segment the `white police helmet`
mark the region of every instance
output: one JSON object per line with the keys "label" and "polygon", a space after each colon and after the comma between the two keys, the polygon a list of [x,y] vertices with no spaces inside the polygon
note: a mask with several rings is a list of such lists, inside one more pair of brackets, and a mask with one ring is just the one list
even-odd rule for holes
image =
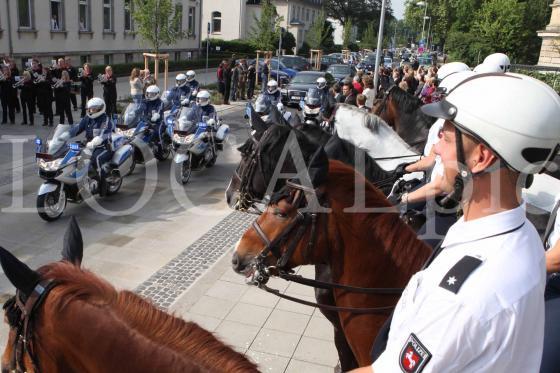
{"label": "white police helmet", "polygon": [[97,118],[104,114],[106,110],[106,105],[103,99],[102,99],[98,97],[94,97],[87,102],[86,107],[87,112],[87,116],[92,119]]}
{"label": "white police helmet", "polygon": [[473,70],[473,72],[478,73],[499,73],[504,71],[497,65],[488,63],[484,63],[477,65]]}
{"label": "white police helmet", "polygon": [[322,88],[326,87],[327,83],[326,79],[323,77],[319,77],[316,82],[317,84],[317,88],[320,89],[324,89]]}
{"label": "white police helmet", "polygon": [[522,173],[531,174],[540,172],[555,155],[560,147],[560,127],[557,122],[560,117],[560,96],[547,84],[525,75],[517,74],[492,74],[477,74],[464,80],[448,93],[444,100],[437,103],[423,106],[421,111],[430,116],[451,121],[460,131],[470,134],[488,146],[512,169]]}
{"label": "white police helmet", "polygon": [[177,87],[182,87],[186,84],[187,80],[187,76],[185,74],[181,73],[176,76],[176,83]]}
{"label": "white police helmet", "polygon": [[193,70],[189,70],[186,74],[186,78],[188,82],[189,82],[195,79],[196,74]]}
{"label": "white police helmet", "polygon": [[267,86],[267,90],[269,94],[273,94],[277,92],[278,88],[278,83],[273,79],[272,79],[268,81]]}
{"label": "white police helmet", "polygon": [[437,73],[437,77],[440,82],[448,76],[462,71],[470,71],[470,70],[469,66],[464,63],[460,62],[452,62],[450,63],[444,64],[438,71]]}
{"label": "white police helmet", "polygon": [[203,90],[199,92],[196,97],[196,101],[199,106],[207,106],[210,102],[210,94],[208,91],[204,90]]}
{"label": "white police helmet", "polygon": [[483,60],[483,64],[488,64],[497,66],[500,70],[502,72],[507,72],[510,70],[511,66],[510,60],[508,56],[502,53],[495,53],[486,57],[484,61]]}
{"label": "white police helmet", "polygon": [[150,85],[146,90],[145,96],[148,101],[153,101],[159,98],[160,96],[160,90],[158,86],[156,85]]}

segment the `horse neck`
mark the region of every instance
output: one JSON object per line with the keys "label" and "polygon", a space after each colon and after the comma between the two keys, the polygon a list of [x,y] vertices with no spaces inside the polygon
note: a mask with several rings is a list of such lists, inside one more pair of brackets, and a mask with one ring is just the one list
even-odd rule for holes
{"label": "horse neck", "polygon": [[167,314],[155,307],[132,292],[126,291],[121,291],[115,309],[121,317],[126,317],[129,326],[147,338],[171,349],[179,353],[183,356],[187,355],[203,366],[213,370],[225,372],[257,372],[256,366],[241,354],[221,342],[212,334],[195,323],[185,321]]}
{"label": "horse neck", "polygon": [[40,366],[44,371],[55,372],[85,372],[130,371],[203,372],[207,370],[173,350],[155,343],[136,331],[129,328],[126,323],[103,305],[95,305],[82,301],[69,301],[62,308],[60,302],[53,303],[51,293],[46,300],[36,326],[34,342],[37,346],[37,355]]}
{"label": "horse neck", "polygon": [[419,106],[416,110],[409,114],[409,113],[402,112],[398,115],[395,116],[394,127],[395,130],[402,139],[413,149],[419,152],[422,152],[426,142],[429,129],[428,127],[429,123],[428,117],[424,115]]}

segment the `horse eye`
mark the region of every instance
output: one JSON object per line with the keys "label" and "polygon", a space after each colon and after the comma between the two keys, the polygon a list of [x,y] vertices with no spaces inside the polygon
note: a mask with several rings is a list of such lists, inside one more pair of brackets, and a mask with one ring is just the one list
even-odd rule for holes
{"label": "horse eye", "polygon": [[276,216],[284,219],[285,218],[289,217],[288,216],[287,214],[278,209],[275,209],[274,214]]}

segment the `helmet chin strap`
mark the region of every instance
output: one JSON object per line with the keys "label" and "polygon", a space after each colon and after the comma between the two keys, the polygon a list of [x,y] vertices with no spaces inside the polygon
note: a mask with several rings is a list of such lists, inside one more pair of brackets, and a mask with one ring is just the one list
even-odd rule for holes
{"label": "helmet chin strap", "polygon": [[458,168],[458,172],[454,180],[453,190],[447,196],[442,199],[441,204],[444,205],[450,201],[453,201],[457,203],[460,203],[462,199],[465,183],[472,179],[472,174],[466,165],[465,159],[464,148],[462,138],[462,134],[460,130],[455,126],[456,144],[456,149]]}

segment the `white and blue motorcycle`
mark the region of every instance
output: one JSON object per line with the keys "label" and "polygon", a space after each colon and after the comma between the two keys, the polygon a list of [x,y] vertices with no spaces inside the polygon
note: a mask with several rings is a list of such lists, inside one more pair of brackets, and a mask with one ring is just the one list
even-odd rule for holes
{"label": "white and blue motorcycle", "polygon": [[218,151],[223,150],[223,145],[229,133],[229,126],[216,121],[205,116],[200,123],[193,123],[187,119],[188,113],[184,112],[179,118],[177,125],[173,135],[173,144],[175,152],[174,161],[174,169],[176,181],[185,185],[189,180],[193,170],[196,171],[212,167],[216,162],[218,155]]}
{"label": "white and blue motorcycle", "polygon": [[[62,215],[68,202],[81,203],[84,199],[99,193],[99,176],[96,171],[91,165],[91,160],[92,151],[86,147],[84,142],[77,141],[69,142],[69,132],[72,126],[60,124],[56,128],[52,139],[45,144],[40,138],[35,139],[36,149],[36,155],[39,176],[45,180],[38,190],[36,205],[39,216],[46,221],[55,221]],[[113,134],[109,145],[114,153],[111,161],[102,166],[106,170],[107,195],[116,194],[121,187],[124,175],[128,173],[132,165],[133,159],[133,153],[132,146],[126,143],[124,135]]]}

